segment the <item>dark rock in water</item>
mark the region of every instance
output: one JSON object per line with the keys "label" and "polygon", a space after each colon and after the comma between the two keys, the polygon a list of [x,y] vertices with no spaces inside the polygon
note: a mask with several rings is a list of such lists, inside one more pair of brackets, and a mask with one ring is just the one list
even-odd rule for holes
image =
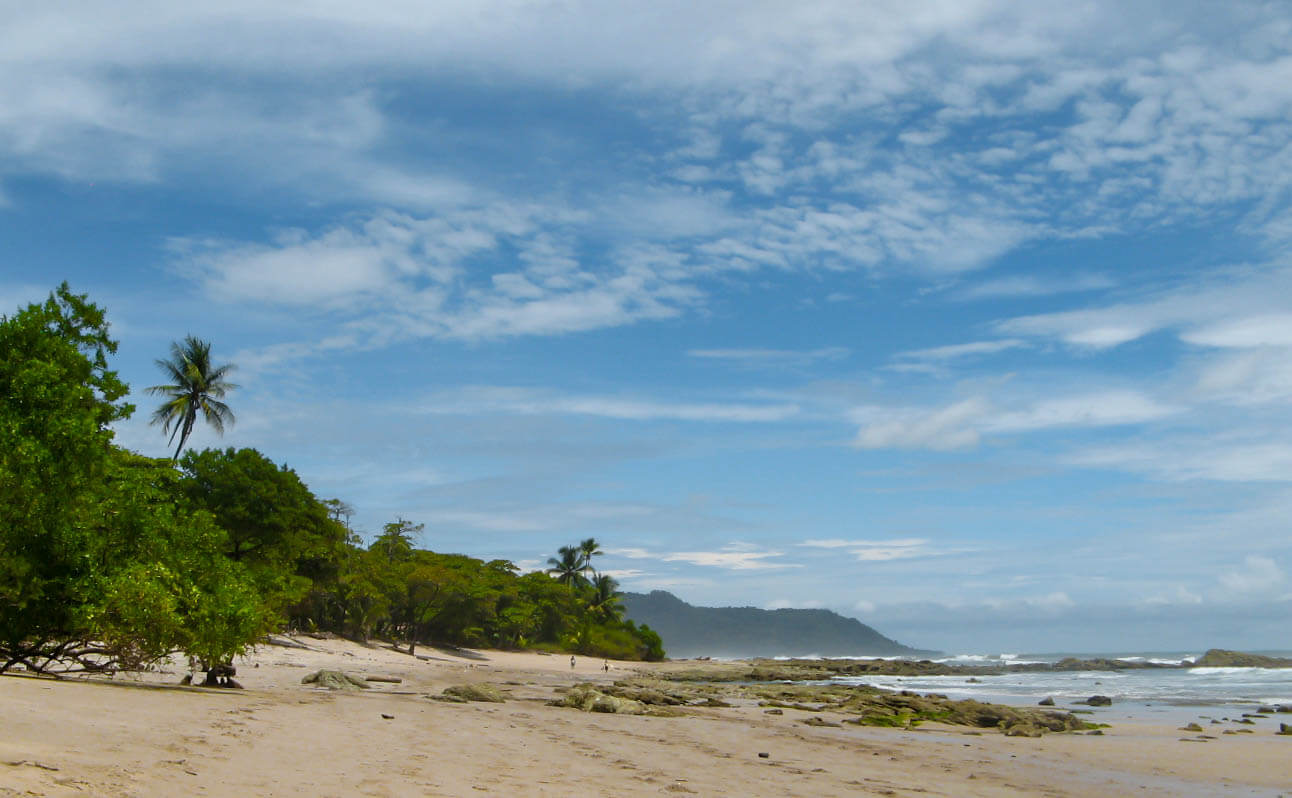
{"label": "dark rock in water", "polygon": [[1195,722],[1192,722],[1181,728],[1178,730],[1200,732],[1203,730],[1201,726]]}
{"label": "dark rock in water", "polygon": [[385,713],[381,713],[381,717],[384,719],[389,720],[394,719],[394,715]]}
{"label": "dark rock in water", "polygon": [[1038,702],[1038,706],[1054,706],[1056,701],[1051,697],[1047,697]]}
{"label": "dark rock in water", "polygon": [[1278,705],[1276,709],[1277,713],[1292,713],[1292,705]]}
{"label": "dark rock in water", "polygon": [[982,682],[981,680],[975,677],[971,677],[966,680],[966,683],[973,684],[981,684]]}
{"label": "dark rock in water", "polygon": [[1220,649],[1211,649],[1193,663],[1191,667],[1243,667],[1266,668],[1292,668],[1292,659],[1267,656]]}
{"label": "dark rock in water", "polygon": [[765,710],[764,714],[773,715],[783,715],[784,713],[782,709],[778,708],[773,708]]}
{"label": "dark rock in water", "polygon": [[770,753],[768,752],[759,752],[758,755],[761,758],[768,758],[770,757]]}
{"label": "dark rock in water", "polygon": [[1292,725],[1281,723],[1280,728],[1278,734],[1283,735],[1292,735]]}
{"label": "dark rock in water", "polygon": [[1271,706],[1260,706],[1257,711],[1260,713],[1271,714],[1277,711],[1275,707]]}
{"label": "dark rock in water", "polygon": [[1091,706],[1111,706],[1113,702],[1111,698],[1103,695],[1093,695],[1083,702],[1077,702],[1080,703],[1084,703]]}

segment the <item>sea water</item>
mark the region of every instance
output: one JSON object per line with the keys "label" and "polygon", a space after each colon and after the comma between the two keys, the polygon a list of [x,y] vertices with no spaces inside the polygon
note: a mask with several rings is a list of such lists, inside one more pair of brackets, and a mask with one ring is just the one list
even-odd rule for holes
{"label": "sea water", "polygon": [[[1044,698],[1053,698],[1056,709],[1093,710],[1097,721],[1132,720],[1181,722],[1200,719],[1240,719],[1244,713],[1256,713],[1259,706],[1292,706],[1292,669],[1187,667],[1139,670],[1014,672],[995,675],[915,676],[872,675],[836,678],[834,682],[869,685],[894,690],[944,694],[953,699],[969,699],[1020,706],[1035,705]],[[1003,666],[1033,663],[1053,663],[1068,656],[1083,659],[1101,658],[1175,665],[1192,663],[1199,655],[1187,653],[992,655],[965,654],[933,660],[950,665]],[[1292,714],[1279,713],[1266,719],[1256,718],[1254,728],[1277,727],[1280,721],[1292,725]],[[1079,703],[1094,695],[1108,696],[1114,703],[1109,707],[1091,707]],[[1263,652],[1275,656],[1292,657],[1289,652]]]}

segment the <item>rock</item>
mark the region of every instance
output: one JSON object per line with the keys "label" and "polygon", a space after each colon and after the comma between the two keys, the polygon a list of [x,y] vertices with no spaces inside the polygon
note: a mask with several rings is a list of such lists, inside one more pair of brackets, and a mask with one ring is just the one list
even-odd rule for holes
{"label": "rock", "polygon": [[973,684],[981,684],[982,682],[981,680],[975,677],[971,677],[966,680],[966,683]]}
{"label": "rock", "polygon": [[181,685],[191,685],[194,676],[190,673],[185,675],[180,682]]}
{"label": "rock", "polygon": [[402,678],[393,676],[381,675],[371,675],[365,674],[363,678],[369,682],[389,683],[398,684],[402,683]]}
{"label": "rock", "polygon": [[1083,702],[1077,702],[1080,703],[1084,703],[1091,706],[1111,706],[1113,702],[1111,698],[1101,695],[1093,695]]}
{"label": "rock", "polygon": [[1181,728],[1178,730],[1200,732],[1203,730],[1201,726],[1195,722],[1192,722]]}
{"label": "rock", "polygon": [[1047,697],[1038,702],[1038,706],[1054,706],[1056,701],[1051,697]]}
{"label": "rock", "polygon": [[389,720],[394,719],[395,716],[391,714],[381,713],[381,717],[384,719]]}
{"label": "rock", "polygon": [[1087,736],[1103,736],[1103,732],[1102,729],[1097,729],[1085,732]]}
{"label": "rock", "polygon": [[1292,713],[1292,705],[1279,705],[1275,708],[1278,713]]}
{"label": "rock", "polygon": [[452,686],[444,689],[443,695],[457,697],[466,701],[496,703],[504,703],[506,699],[504,695],[498,688],[488,684],[467,684]]}
{"label": "rock", "polygon": [[764,714],[773,715],[784,715],[783,709],[775,708],[765,710]]}
{"label": "rock", "polygon": [[1292,735],[1292,725],[1281,723],[1278,735]]}
{"label": "rock", "polygon": [[1257,712],[1265,714],[1271,714],[1277,711],[1275,707],[1271,706],[1259,706]]}
{"label": "rock", "polygon": [[333,670],[322,669],[306,675],[301,680],[301,684],[313,684],[318,687],[333,690],[351,691],[370,688],[365,680],[359,677]]}
{"label": "rock", "polygon": [[768,752],[759,752],[758,755],[759,758],[768,758],[770,757],[770,753]]}
{"label": "rock", "polygon": [[226,688],[239,689],[245,689],[240,683],[235,680],[231,678],[226,678],[222,686]]}
{"label": "rock", "polygon": [[1266,656],[1221,649],[1211,649],[1193,663],[1192,667],[1244,667],[1267,668],[1292,668],[1292,659]]}
{"label": "rock", "polygon": [[646,714],[646,705],[637,700],[608,695],[586,684],[580,684],[569,690],[563,698],[549,702],[549,705],[570,707],[589,712],[636,715]]}
{"label": "rock", "polygon": [[1030,722],[1018,722],[1002,730],[1005,736],[1016,737],[1029,737],[1034,738],[1043,736],[1045,729]]}
{"label": "rock", "polygon": [[691,705],[694,706],[701,707],[724,708],[728,708],[732,706],[731,704],[720,699],[709,697],[701,701]]}
{"label": "rock", "polygon": [[810,718],[800,721],[806,725],[817,727],[839,727],[842,725],[837,722],[825,720],[819,716],[814,716]]}

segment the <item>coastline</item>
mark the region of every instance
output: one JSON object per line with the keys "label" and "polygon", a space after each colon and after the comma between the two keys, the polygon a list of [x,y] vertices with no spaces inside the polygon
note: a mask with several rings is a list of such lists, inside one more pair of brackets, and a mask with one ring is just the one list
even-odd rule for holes
{"label": "coastline", "polygon": [[[265,645],[237,664],[245,691],[174,687],[183,671],[121,675],[113,680],[0,678],[0,796],[19,795],[401,795],[844,795],[1047,796],[1224,794],[1250,796],[1291,795],[1284,775],[1292,739],[1267,733],[1190,735],[1166,723],[1118,721],[1100,735],[1048,734],[1040,738],[1007,737],[997,732],[930,723],[912,729],[805,725],[813,713],[789,708],[775,716],[748,702],[729,707],[690,707],[674,718],[591,713],[546,704],[577,682],[605,683],[704,663],[616,663],[605,673],[601,660],[578,658],[572,672],[567,657],[492,651],[478,653],[425,649],[426,659],[340,640],[303,640],[311,650]],[[399,678],[360,692],[329,692],[300,684],[301,677],[318,667]],[[506,704],[458,704],[427,700],[452,684],[493,684],[509,694]],[[112,683],[156,687],[161,689],[118,689]]]}

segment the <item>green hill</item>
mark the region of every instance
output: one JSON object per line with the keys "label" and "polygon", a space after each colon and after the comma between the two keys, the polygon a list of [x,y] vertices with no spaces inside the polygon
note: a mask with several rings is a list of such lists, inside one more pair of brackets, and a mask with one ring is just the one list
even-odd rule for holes
{"label": "green hill", "polygon": [[647,624],[662,637],[668,656],[675,658],[702,656],[728,657],[783,656],[805,656],[810,655],[844,657],[879,656],[919,656],[937,653],[911,648],[886,637],[858,620],[820,609],[789,609],[767,610],[751,607],[701,607],[690,605],[668,592],[656,590],[648,594],[624,593],[623,600],[627,617],[641,624]]}

